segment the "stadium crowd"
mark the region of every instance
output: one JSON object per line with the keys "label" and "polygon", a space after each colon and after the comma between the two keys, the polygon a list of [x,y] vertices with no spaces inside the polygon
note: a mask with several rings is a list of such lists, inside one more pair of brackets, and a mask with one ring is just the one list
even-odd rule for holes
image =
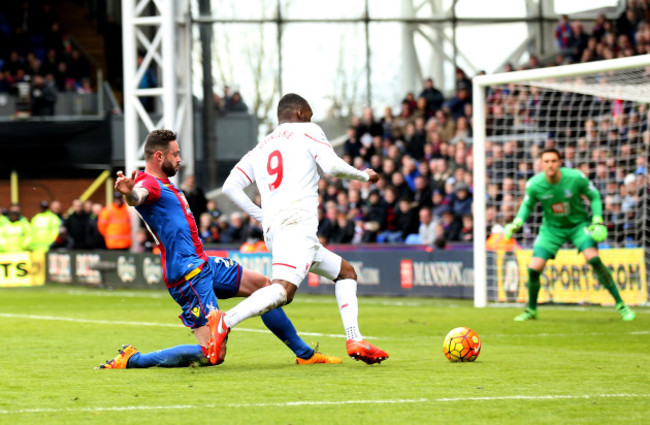
{"label": "stadium crowd", "polygon": [[[473,181],[471,80],[462,69],[457,68],[454,96],[445,97],[432,79],[427,79],[419,93],[406,93],[396,114],[389,106],[377,117],[371,107],[365,108],[360,116],[352,118],[342,150],[343,159],[358,168],[371,167],[382,176],[376,184],[336,180],[326,176],[319,182],[320,208],[319,236],[324,243],[401,243],[433,245],[439,248],[451,244],[472,244],[473,220],[472,201]],[[601,194],[612,246],[637,246],[641,240],[640,224],[647,216],[646,205],[648,182],[647,164],[650,147],[650,112],[647,105],[624,101],[614,101],[511,85],[488,89],[488,109],[486,156],[488,173],[485,182],[487,193],[487,234],[512,220],[524,194],[526,180],[540,170],[537,155],[542,148],[555,147],[563,153],[565,166],[580,169],[596,183]],[[650,53],[650,0],[632,1],[619,19],[610,21],[601,16],[587,26],[563,17],[556,30],[558,53],[553,63],[543,64],[532,54],[527,64],[516,69],[526,69]],[[214,200],[208,200],[190,175],[182,186],[196,219],[201,239],[208,244],[243,244],[250,250],[263,250],[261,225],[242,213],[222,214]],[[2,68],[6,79],[23,69],[12,64],[11,56],[29,55],[31,48],[23,43],[3,46],[9,55]],[[80,239],[64,220],[58,243],[77,248]],[[539,215],[526,223],[521,242],[530,245],[540,223]],[[54,64],[67,63],[66,45],[56,42],[56,46],[47,46],[40,52],[56,52]],[[523,128],[536,129],[539,137],[533,141],[519,137]],[[139,236],[144,249],[152,249],[151,241],[144,229]],[[91,218],[95,208],[84,204],[80,209]],[[56,26],[56,18],[42,12],[48,17],[52,31]],[[215,97],[216,106],[226,108],[223,99]],[[1,6],[0,12],[8,13],[9,6]],[[507,64],[504,71],[514,71],[515,67]],[[23,31],[15,28],[11,34]]]}
{"label": "stadium crowd", "polygon": [[[351,121],[343,149],[343,158],[358,168],[371,167],[382,175],[375,185],[322,178],[318,187],[321,201],[319,235],[324,243],[406,242],[444,247],[448,243],[471,243],[473,227],[472,196],[473,182],[471,81],[462,69],[456,69],[456,93],[447,99],[429,78],[419,94],[407,93],[397,114],[388,106],[378,118],[370,106]],[[488,171],[485,182],[487,189],[487,234],[511,221],[524,194],[526,180],[540,170],[537,155],[542,148],[556,147],[564,154],[564,166],[579,168],[599,185],[612,246],[635,246],[640,242],[639,223],[645,216],[644,190],[648,188],[646,167],[650,145],[648,105],[586,97],[508,85],[489,89],[486,156]],[[527,69],[650,53],[650,1],[630,1],[628,9],[616,20],[607,20],[602,14],[585,30],[582,23],[563,17],[557,28],[558,54],[552,63],[543,64],[532,54],[527,64],[516,69]],[[236,213],[231,220],[218,214],[204,217],[203,228],[213,228],[209,241],[222,242],[218,228],[227,229],[231,221],[239,236],[259,232],[259,225]],[[540,220],[539,216],[524,227],[523,244],[530,244]],[[517,137],[524,127],[536,129],[541,136],[532,143]],[[512,71],[516,68],[507,64],[504,71]],[[224,233],[227,242],[232,243],[231,235]]]}
{"label": "stadium crowd", "polygon": [[[431,78],[427,79],[419,95],[407,93],[397,114],[388,106],[378,119],[368,106],[359,117],[353,117],[343,148],[343,158],[358,168],[372,167],[382,175],[380,181],[374,185],[323,178],[318,186],[321,202],[319,236],[324,243],[404,242],[428,244],[443,247],[448,243],[471,243],[473,227],[472,200],[473,182],[471,81],[462,69],[456,69],[456,95],[446,99]],[[487,143],[486,150],[488,173],[486,180],[488,199],[486,215],[489,234],[495,226],[511,221],[522,198],[526,180],[539,170],[536,154],[545,147],[555,146],[563,152],[566,166],[581,169],[599,184],[612,243],[616,245],[633,245],[639,242],[638,222],[643,216],[642,190],[648,186],[644,180],[650,139],[647,106],[623,102],[610,102],[576,96],[568,98],[560,93],[541,99],[539,91],[507,86],[489,90],[488,99],[493,105],[489,111],[488,136],[494,140]],[[559,54],[549,66],[650,53],[650,9],[648,1],[631,2],[628,9],[618,20],[610,21],[599,15],[588,34],[580,22],[571,22],[564,16],[556,33]],[[259,225],[236,213],[227,218],[213,208],[201,217],[201,226],[210,243],[242,241],[260,236]],[[532,145],[509,135],[521,134],[521,126],[536,126],[544,136]],[[524,231],[524,243],[529,242],[540,219],[529,222]],[[531,56],[527,65],[517,69],[542,67],[536,56]],[[581,128],[570,127],[563,116],[577,118]],[[504,71],[514,71],[513,65],[507,65]]]}
{"label": "stadium crowd", "polygon": [[54,105],[57,99],[57,93],[69,92],[78,93],[93,93],[94,89],[91,84],[91,65],[61,28],[61,24],[56,10],[50,2],[19,1],[19,2],[0,2],[0,92],[14,96],[27,98],[25,91],[29,94],[30,104],[18,106],[24,110],[31,110],[31,115],[54,115]]}

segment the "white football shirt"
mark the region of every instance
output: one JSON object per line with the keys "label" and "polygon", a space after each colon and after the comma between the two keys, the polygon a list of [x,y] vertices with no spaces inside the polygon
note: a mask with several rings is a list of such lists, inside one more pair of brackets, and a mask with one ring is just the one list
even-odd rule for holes
{"label": "white football shirt", "polygon": [[[286,212],[300,210],[310,212],[317,216],[318,199],[317,186],[319,178],[317,163],[325,173],[342,178],[368,181],[368,174],[351,166],[336,155],[331,144],[320,127],[313,123],[285,123],[280,125],[242,158],[232,171],[224,186],[224,191],[245,211],[250,215],[257,218],[260,214],[258,209],[248,198],[248,202],[241,197],[243,193],[243,183],[247,185],[256,182],[261,197],[263,221],[270,224],[281,211],[284,217]],[[237,195],[233,196],[233,192],[241,192]]]}

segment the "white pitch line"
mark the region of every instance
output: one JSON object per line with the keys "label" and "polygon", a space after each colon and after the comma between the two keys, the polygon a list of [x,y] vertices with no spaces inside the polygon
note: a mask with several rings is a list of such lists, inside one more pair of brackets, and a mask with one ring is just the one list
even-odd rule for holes
{"label": "white pitch line", "polygon": [[112,291],[108,292],[93,292],[87,291],[69,290],[66,295],[81,296],[113,297],[138,298],[153,298],[157,299],[164,298],[170,298],[169,294],[165,293],[160,293],[156,292],[146,293],[130,292],[122,291],[116,292]]}
{"label": "white pitch line", "polygon": [[[168,293],[159,293],[152,290],[151,293],[141,292],[115,291],[101,292],[97,292],[74,290],[69,290],[65,294],[75,296],[86,296],[109,297],[136,298],[169,298]],[[364,305],[379,305],[401,307],[426,307],[436,305],[436,303],[427,302],[407,301],[375,300],[371,298],[361,298],[360,303]],[[323,299],[301,299],[299,294],[296,302],[302,303],[327,304],[336,304],[335,297],[323,297]],[[445,304],[445,307],[456,307],[459,305],[451,304]]]}
{"label": "white pitch line", "polygon": [[646,335],[650,334],[650,330],[646,331],[639,331],[617,332],[591,332],[569,333],[539,333],[517,334],[491,334],[493,335],[485,334],[488,336],[496,338],[501,338],[505,337],[509,338],[516,337],[528,338],[545,337],[564,337],[587,336],[600,336],[623,335]]}
{"label": "white pitch line", "polygon": [[521,395],[488,397],[429,398],[401,399],[373,400],[314,401],[295,401],[271,403],[232,403],[220,405],[216,404],[199,404],[144,406],[139,405],[98,407],[72,408],[53,409],[49,408],[43,408],[8,410],[0,410],[0,414],[10,415],[15,414],[44,413],[97,412],[117,411],[181,410],[203,408],[247,408],[313,406],[332,406],[362,404],[416,404],[479,401],[496,401],[519,400],[532,401],[610,398],[650,398],[650,394],[596,394],[586,395],[550,395],[528,396]]}
{"label": "white pitch line", "polygon": [[[179,324],[148,322],[116,321],[106,320],[88,319],[64,317],[35,315],[6,313],[0,313],[0,317],[38,320],[59,321],[82,323],[114,325],[140,326],[149,327],[162,327],[185,328],[185,327]],[[342,334],[329,334],[310,332],[297,332],[301,335],[321,337],[346,338],[346,335]],[[244,332],[265,333],[270,333],[270,331],[265,329],[259,329],[243,328],[237,327],[236,330]],[[372,336],[367,336],[366,339],[380,339]]]}

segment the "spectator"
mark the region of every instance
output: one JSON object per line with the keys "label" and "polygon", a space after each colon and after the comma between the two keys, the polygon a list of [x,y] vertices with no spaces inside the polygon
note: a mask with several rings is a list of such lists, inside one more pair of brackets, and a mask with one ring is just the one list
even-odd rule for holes
{"label": "spectator", "polygon": [[380,120],[380,124],[382,128],[382,139],[387,139],[391,140],[393,137],[393,130],[392,125],[393,127],[394,119],[393,113],[391,107],[387,106],[384,110],[384,114]]}
{"label": "spectator", "polygon": [[193,175],[186,175],[181,187],[190,209],[194,217],[198,229],[199,225],[199,218],[203,213],[207,211],[207,200],[203,191],[196,183],[196,177]]}
{"label": "spectator", "polygon": [[555,29],[555,37],[558,49],[562,52],[568,53],[570,48],[575,42],[574,38],[574,32],[567,15],[561,15],[560,21],[557,25]]}
{"label": "spectator", "polygon": [[411,199],[413,195],[412,191],[406,182],[404,176],[401,172],[394,172],[391,177],[392,187],[396,190],[397,198],[400,199],[407,197]]}
{"label": "spectator", "polygon": [[77,91],[77,85],[74,79],[68,76],[65,80],[64,87],[64,91],[68,93],[76,93]]}
{"label": "spectator", "polygon": [[63,217],[61,204],[59,201],[55,200],[53,201],[52,201],[50,205],[50,209],[52,213],[59,217],[59,218],[63,223]]}
{"label": "spectator", "polygon": [[379,191],[375,189],[370,192],[367,203],[363,208],[365,217],[367,223],[376,223],[377,227],[381,229],[385,229],[386,217],[386,213],[387,207],[386,202],[382,199]]}
{"label": "spectator", "polygon": [[383,135],[383,128],[381,124],[375,120],[372,108],[370,107],[364,107],[363,114],[356,128],[356,136],[360,141],[366,133],[372,137],[379,136]]}
{"label": "spectator", "polygon": [[446,245],[446,242],[444,232],[444,226],[442,222],[437,222],[435,226],[434,225],[435,233],[435,238],[433,244],[436,249],[445,249]]}
{"label": "spectator", "polygon": [[78,87],[77,88],[77,93],[82,94],[90,94],[94,93],[94,90],[92,86],[89,78],[82,78],[80,83]]}
{"label": "spectator", "polygon": [[458,117],[450,117],[448,110],[446,109],[441,109],[436,112],[437,133],[440,135],[443,142],[449,142],[453,138],[456,131],[456,119],[460,118],[460,114]]}
{"label": "spectator", "polygon": [[408,154],[416,160],[421,160],[424,156],[424,148],[426,141],[425,119],[421,117],[416,117],[414,123],[407,126],[407,131],[404,139],[406,152]]}
{"label": "spectator", "polygon": [[337,217],[339,212],[336,205],[335,201],[329,201],[325,206],[325,216],[320,220],[317,234],[323,243],[329,243],[333,236],[336,230],[337,222]]}
{"label": "spectator", "polygon": [[589,43],[589,35],[584,32],[583,27],[581,22],[576,21],[572,23],[573,35],[573,39],[569,47],[571,51],[573,62],[578,62],[582,56],[582,52],[586,49]]}
{"label": "spectator", "polygon": [[427,207],[424,207],[419,210],[419,227],[418,232],[421,244],[432,245],[436,238],[435,226],[437,222],[433,220],[431,209]]}
{"label": "spectator", "polygon": [[209,226],[209,231],[210,235],[205,239],[205,243],[208,244],[214,244],[219,243],[221,242],[219,222],[217,221],[212,221]]}
{"label": "spectator", "polygon": [[472,83],[470,79],[462,68],[458,67],[457,67],[455,71],[455,84],[457,92],[459,90],[461,86],[463,86],[469,89],[470,88]]}
{"label": "spectator", "polygon": [[223,242],[241,245],[247,240],[250,234],[250,228],[244,219],[243,213],[235,212],[230,215],[230,225],[225,231],[221,232],[221,237]]}
{"label": "spectator", "polygon": [[[468,185],[464,182],[460,182],[455,185],[455,191],[451,199],[451,206],[453,214],[457,217],[462,217],[467,214],[471,214],[472,202],[472,198],[470,194],[470,190]],[[449,240],[453,239],[447,238]]]}
{"label": "spectator", "polygon": [[15,204],[10,206],[8,214],[9,214],[8,221],[3,224],[0,228],[0,252],[10,253],[13,252],[19,252],[28,250],[31,240],[31,231],[29,222],[21,215],[20,205]]}
{"label": "spectator", "polygon": [[206,204],[206,212],[210,214],[213,221],[216,221],[222,214],[221,210],[218,209],[216,200],[208,200]]}
{"label": "spectator", "polygon": [[100,203],[93,203],[91,206],[91,210],[87,224],[86,237],[88,244],[91,249],[106,249],[104,237],[100,232],[98,226],[98,219],[103,207]]}
{"label": "spectator", "polygon": [[388,242],[403,242],[409,234],[418,233],[419,227],[418,212],[412,202],[411,197],[404,197],[399,200],[398,209],[396,216],[396,231],[400,232],[397,237]]}
{"label": "spectator", "polygon": [[432,183],[432,189],[436,190],[444,191],[444,187],[447,180],[451,175],[451,171],[447,169],[448,165],[444,158],[434,159],[432,165]]}
{"label": "spectator", "polygon": [[128,206],[124,201],[120,192],[115,192],[113,198],[113,202],[102,209],[98,217],[98,228],[100,232],[104,237],[107,249],[112,250],[127,250],[132,246],[131,231],[131,227]]}
{"label": "spectator", "polygon": [[443,226],[444,232],[444,237],[445,241],[456,241],[460,240],[460,235],[461,225],[459,221],[449,206],[448,206],[442,210],[442,214],[441,222]]}
{"label": "spectator", "polygon": [[27,67],[23,60],[21,58],[17,50],[12,50],[7,61],[4,64],[2,68],[4,72],[8,72],[11,77],[18,75],[18,70],[22,69],[24,71]]}
{"label": "spectator", "polygon": [[408,124],[412,123],[414,119],[412,115],[412,109],[411,105],[408,101],[404,100],[401,105],[400,115],[394,119],[392,126],[392,138],[396,140],[398,139],[402,139],[406,133],[406,129]]}
{"label": "spectator", "polygon": [[466,214],[462,216],[462,222],[463,226],[462,226],[460,234],[460,240],[464,242],[473,242],[473,214]]}
{"label": "spectator", "polygon": [[427,106],[426,98],[421,96],[417,98],[416,107],[413,114],[414,118],[421,118],[426,122],[433,114],[430,113]]}
{"label": "spectator", "polygon": [[355,223],[349,219],[345,214],[339,213],[336,217],[336,225],[332,234],[329,239],[329,243],[334,243],[343,244],[352,242],[355,235]]}
{"label": "spectator", "polygon": [[87,242],[86,231],[88,226],[89,216],[83,209],[83,203],[78,199],[74,199],[72,205],[72,212],[65,220],[64,224],[67,231],[67,236],[71,241],[71,249],[89,249],[90,247]]}
{"label": "spectator", "polygon": [[56,101],[56,92],[53,84],[46,84],[44,78],[39,75],[34,75],[30,92],[31,108],[31,112],[33,116],[54,116],[54,108]]}
{"label": "spectator", "polygon": [[[73,78],[76,82],[81,81],[81,79],[90,77],[90,65],[86,59],[82,55],[80,50],[73,48],[68,59],[67,64],[68,73],[69,77]],[[139,62],[137,63],[140,64],[141,62],[141,57],[139,54],[138,58]]]}
{"label": "spectator", "polygon": [[226,99],[225,108],[226,112],[248,112],[248,107],[244,102],[239,91],[235,91],[231,97]]}
{"label": "spectator", "polygon": [[471,84],[464,82],[459,82],[455,96],[446,102],[445,102],[443,110],[450,115],[456,120],[465,113],[465,104],[471,104],[471,97],[470,92]]}
{"label": "spectator", "polygon": [[49,26],[46,34],[44,46],[46,50],[53,49],[57,52],[57,55],[59,55],[63,52],[64,46],[64,38],[61,29],[61,25],[59,21],[53,21]]}
{"label": "spectator", "polygon": [[423,90],[420,94],[420,97],[424,97],[426,101],[428,112],[429,110],[429,116],[433,115],[441,108],[444,101],[443,94],[434,86],[434,82],[432,78],[427,78],[425,81]]}
{"label": "spectator", "polygon": [[355,157],[360,155],[362,146],[357,136],[357,132],[355,127],[352,125],[348,127],[346,132],[347,138],[343,145],[344,155],[348,155],[351,157]]}
{"label": "spectator", "polygon": [[47,252],[52,244],[56,241],[62,223],[59,217],[49,210],[49,203],[46,201],[42,201],[40,205],[40,212],[35,215],[34,216],[31,221],[31,242],[30,249],[33,251]]}
{"label": "spectator", "polygon": [[67,69],[67,65],[63,60],[57,63],[55,72],[54,73],[54,79],[56,88],[59,92],[63,92],[67,91],[68,80],[70,80],[70,84],[74,86],[74,80],[68,77]]}
{"label": "spectator", "polygon": [[432,204],[432,190],[429,184],[429,179],[421,175],[416,177],[415,176],[414,184],[415,182],[414,202],[417,204],[418,208],[427,207],[431,208]]}
{"label": "spectator", "polygon": [[466,141],[472,138],[472,129],[469,121],[467,117],[463,115],[458,118],[456,122],[455,130],[452,137],[449,142],[452,146],[460,141]]}
{"label": "spectator", "polygon": [[402,159],[402,166],[404,179],[412,194],[415,190],[415,178],[420,175],[420,172],[417,163],[412,158],[406,155]]}
{"label": "spectator", "polygon": [[624,35],[630,40],[635,39],[635,34],[637,21],[634,9],[628,7],[620,16],[616,23],[617,30],[620,35]]}
{"label": "spectator", "polygon": [[199,216],[199,223],[197,227],[199,236],[202,242],[206,243],[211,240],[212,236],[212,230],[210,227],[213,222],[213,217],[209,213],[205,212]]}
{"label": "spectator", "polygon": [[443,191],[437,189],[433,190],[431,200],[432,198],[431,207],[432,213],[435,220],[438,221],[441,219],[443,211],[449,208],[449,200],[444,197]]}

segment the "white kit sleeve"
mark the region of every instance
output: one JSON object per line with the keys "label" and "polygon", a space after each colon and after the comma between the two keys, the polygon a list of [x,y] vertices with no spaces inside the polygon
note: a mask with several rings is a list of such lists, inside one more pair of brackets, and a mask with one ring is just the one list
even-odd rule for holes
{"label": "white kit sleeve", "polygon": [[359,180],[365,182],[369,180],[369,175],[364,171],[359,170],[353,167],[337,156],[328,140],[318,125],[313,125],[313,129],[305,134],[309,141],[309,148],[316,161],[324,172],[338,178]]}
{"label": "white kit sleeve", "polygon": [[244,189],[254,182],[254,177],[252,163],[248,160],[251,155],[247,155],[232,169],[222,188],[223,192],[239,207],[250,216],[260,222],[262,221],[262,209],[254,203],[246,193]]}

